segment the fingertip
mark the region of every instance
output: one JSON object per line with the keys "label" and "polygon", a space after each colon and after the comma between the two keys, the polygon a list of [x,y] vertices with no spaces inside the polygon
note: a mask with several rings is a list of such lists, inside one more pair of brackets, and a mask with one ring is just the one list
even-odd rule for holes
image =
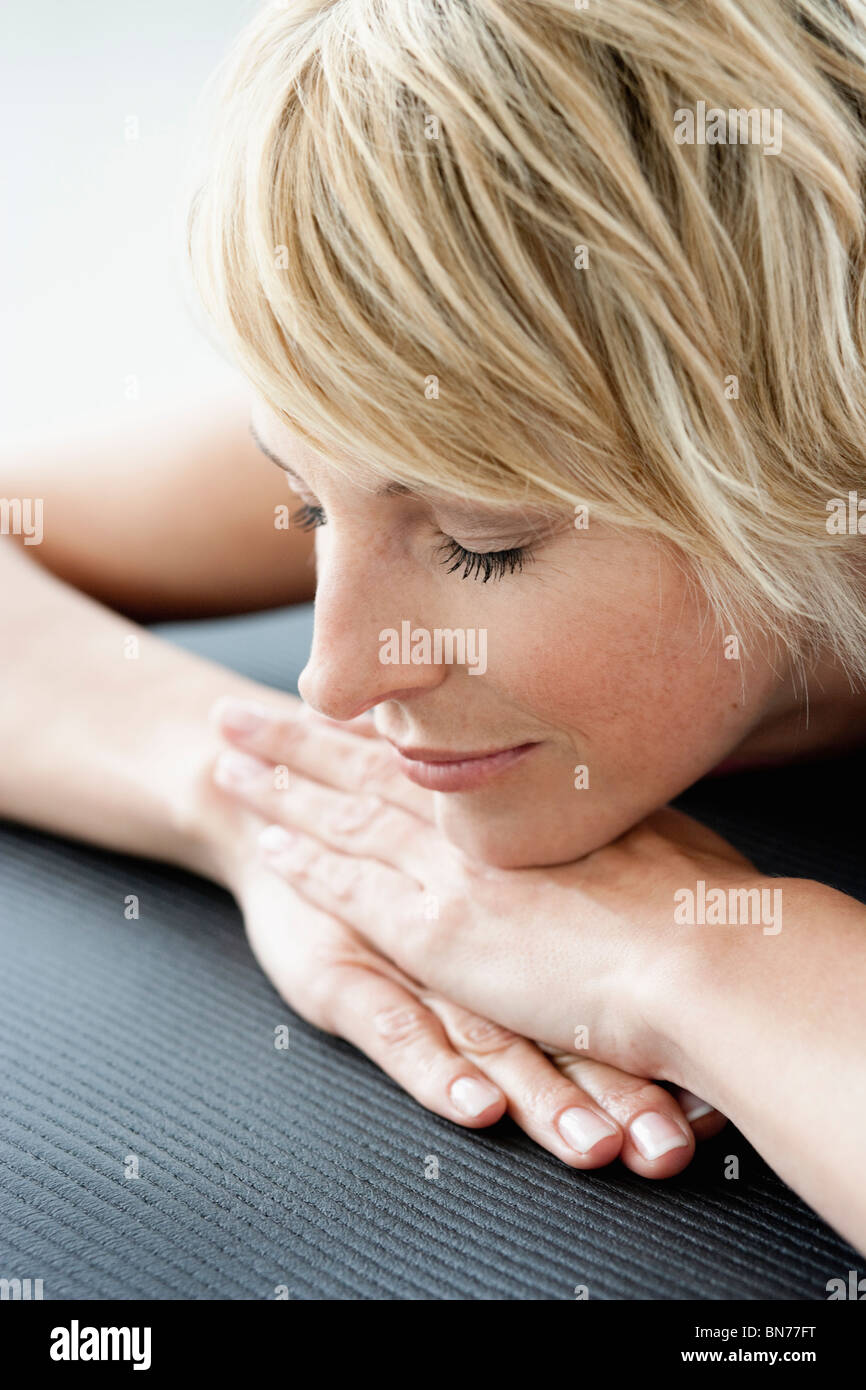
{"label": "fingertip", "polygon": [[714,1137],[724,1129],[728,1122],[727,1117],[717,1110],[713,1110],[708,1114],[690,1123],[695,1139],[699,1143]]}
{"label": "fingertip", "polygon": [[213,781],[222,788],[231,791],[245,790],[255,786],[262,773],[266,771],[266,764],[244,752],[232,748],[221,751],[214,764],[212,771]]}
{"label": "fingertip", "polygon": [[228,732],[231,728],[231,721],[232,711],[237,705],[236,697],[228,695],[222,695],[215,700],[208,711],[208,721],[221,732]]}
{"label": "fingertip", "polygon": [[720,1133],[727,1123],[727,1117],[702,1098],[683,1088],[677,1088],[672,1094],[681,1111],[685,1121],[690,1127],[697,1143],[709,1139]]}
{"label": "fingertip", "polygon": [[652,1179],[662,1179],[675,1176],[686,1168],[694,1156],[695,1148],[694,1137],[686,1121],[660,1111],[645,1111],[630,1121],[622,1157],[627,1166],[640,1175]]}
{"label": "fingertip", "polygon": [[683,1089],[679,1089],[674,1092],[674,1097],[686,1120],[691,1124],[713,1113],[713,1107],[707,1102],[690,1091]]}
{"label": "fingertip", "polygon": [[621,1128],[609,1115],[585,1106],[572,1105],[560,1113],[555,1122],[555,1129],[566,1146],[561,1158],[570,1165],[582,1167],[603,1166],[613,1161],[620,1152],[624,1137]]}
{"label": "fingertip", "polygon": [[225,695],[216,700],[209,712],[209,719],[225,736],[241,740],[252,737],[263,729],[271,718],[268,710],[257,701],[239,698],[235,696]]}
{"label": "fingertip", "polygon": [[269,824],[258,833],[257,844],[261,857],[270,861],[294,848],[298,840],[284,827],[277,824]]}
{"label": "fingertip", "polygon": [[226,695],[222,695],[215,700],[209,708],[207,718],[210,723],[218,725],[222,722],[224,708],[231,697]]}
{"label": "fingertip", "polygon": [[459,1123],[471,1126],[483,1126],[494,1123],[501,1117],[505,1110],[507,1102],[504,1093],[490,1081],[480,1075],[464,1075],[454,1080],[449,1089],[449,1097]]}

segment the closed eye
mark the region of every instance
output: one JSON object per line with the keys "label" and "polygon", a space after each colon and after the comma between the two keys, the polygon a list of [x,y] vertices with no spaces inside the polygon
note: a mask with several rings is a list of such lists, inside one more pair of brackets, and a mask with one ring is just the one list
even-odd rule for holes
{"label": "closed eye", "polygon": [[475,578],[486,584],[491,578],[498,580],[509,574],[522,571],[525,562],[532,557],[527,547],[515,547],[498,551],[480,552],[472,551],[447,536],[440,548],[443,552],[441,563],[448,565],[448,574],[462,569],[462,578]]}
{"label": "closed eye", "polygon": [[[506,574],[520,573],[526,562],[533,557],[528,547],[514,547],[497,551],[479,552],[470,550],[452,538],[445,536],[439,548],[442,553],[440,562],[447,565],[449,574],[462,570],[461,578],[480,579],[482,583],[502,579]],[[309,531],[319,528],[328,522],[323,508],[317,504],[304,504],[292,514],[292,521],[302,530]]]}
{"label": "closed eye", "polygon": [[327,520],[326,516],[322,507],[315,504],[304,504],[292,514],[291,520],[302,530],[309,531],[325,525]]}

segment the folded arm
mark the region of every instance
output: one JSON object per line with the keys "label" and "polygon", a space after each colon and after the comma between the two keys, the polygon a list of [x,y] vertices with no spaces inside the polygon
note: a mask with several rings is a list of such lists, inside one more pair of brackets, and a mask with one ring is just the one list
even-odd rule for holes
{"label": "folded arm", "polygon": [[248,611],[313,599],[315,583],[312,537],[299,528],[276,524],[301,505],[282,473],[264,458],[250,435],[250,397],[240,386],[219,399],[205,398],[185,409],[156,410],[147,420],[113,418],[95,426],[3,449],[0,459],[0,497],[41,499],[43,507],[42,543],[24,547],[31,559],[78,589],[143,621]]}
{"label": "folded arm", "polygon": [[[611,844],[575,863],[542,869],[499,870],[466,862],[433,827],[406,813],[395,796],[364,797],[348,761],[321,757],[313,770],[278,717],[234,738],[254,759],[233,794],[266,825],[259,854],[277,875],[323,914],[343,921],[412,976],[504,1025],[555,1048],[574,1048],[576,1036],[592,1057],[631,1074],[661,1077],[705,1099],[735,1122],[776,1171],[859,1248],[866,1249],[866,1205],[862,1177],[866,1154],[863,1061],[866,1051],[866,906],[812,880],[767,878],[715,833],[676,811],[662,810]],[[268,772],[271,761],[287,762],[294,770],[288,791],[275,795]]]}
{"label": "folded arm", "polygon": [[[677,1148],[647,1161],[625,1138],[626,1123],[635,1108],[650,1103],[658,1089],[638,1078],[582,1075],[580,1086],[527,1041],[417,984],[343,926],[329,924],[255,862],[257,820],[215,788],[210,775],[221,744],[207,714],[219,696],[263,698],[293,717],[300,703],[173,647],[97,601],[110,600],[132,612],[161,616],[307,598],[310,581],[308,537],[273,528],[274,495],[257,485],[232,491],[225,464],[216,484],[207,470],[211,421],[188,462],[194,480],[184,479],[184,459],[162,460],[143,470],[141,506],[120,462],[122,439],[115,446],[116,477],[105,452],[95,476],[34,457],[28,470],[0,473],[3,495],[45,498],[45,542],[29,548],[13,537],[0,536],[0,637],[6,658],[0,678],[0,815],[119,851],[167,860],[211,877],[236,893],[257,958],[283,997],[310,1021],[355,1043],[428,1108],[466,1126],[490,1125],[507,1107],[532,1137],[576,1167],[596,1167],[620,1154],[646,1176],[665,1177],[690,1161],[695,1137],[673,1095],[658,1093],[679,1135]],[[248,437],[245,414],[229,431],[250,466],[266,468]],[[573,1116],[569,1139],[560,1126],[566,1112]],[[150,491],[163,478],[162,505]],[[311,723],[306,730],[311,747],[320,735]],[[698,1124],[719,1127],[721,1117],[704,1117]],[[278,479],[279,501],[293,501]],[[280,555],[287,573],[274,582]],[[95,598],[72,588],[75,579]]]}

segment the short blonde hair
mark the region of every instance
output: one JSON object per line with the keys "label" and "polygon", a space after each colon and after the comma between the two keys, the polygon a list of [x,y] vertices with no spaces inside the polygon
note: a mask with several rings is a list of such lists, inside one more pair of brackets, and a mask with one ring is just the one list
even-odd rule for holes
{"label": "short blonde hair", "polygon": [[[393,480],[492,501],[588,507],[590,518],[647,531],[674,548],[724,621],[756,622],[802,663],[829,646],[856,680],[866,677],[863,535],[828,532],[828,502],[864,488],[866,431],[864,227],[866,152],[866,8],[858,0],[598,0],[379,0],[293,0],[265,5],[216,75],[210,154],[190,210],[190,247],[196,283],[217,331],[256,390],[308,444],[337,461],[355,458]],[[778,112],[785,124],[777,154],[751,143],[679,143],[676,114],[708,108]]]}

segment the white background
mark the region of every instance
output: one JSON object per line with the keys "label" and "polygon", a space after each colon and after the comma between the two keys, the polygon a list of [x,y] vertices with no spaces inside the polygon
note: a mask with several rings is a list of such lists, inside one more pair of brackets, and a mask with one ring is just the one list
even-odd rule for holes
{"label": "white background", "polygon": [[[128,410],[127,377],[137,377],[140,396],[131,409],[146,412],[217,390],[230,372],[207,337],[186,277],[184,227],[194,109],[207,76],[259,4],[253,0],[6,0],[0,19],[0,165],[4,210],[0,240],[3,310],[0,343],[0,432],[6,441],[35,437]],[[126,139],[127,118],[138,118],[139,139]]]}

